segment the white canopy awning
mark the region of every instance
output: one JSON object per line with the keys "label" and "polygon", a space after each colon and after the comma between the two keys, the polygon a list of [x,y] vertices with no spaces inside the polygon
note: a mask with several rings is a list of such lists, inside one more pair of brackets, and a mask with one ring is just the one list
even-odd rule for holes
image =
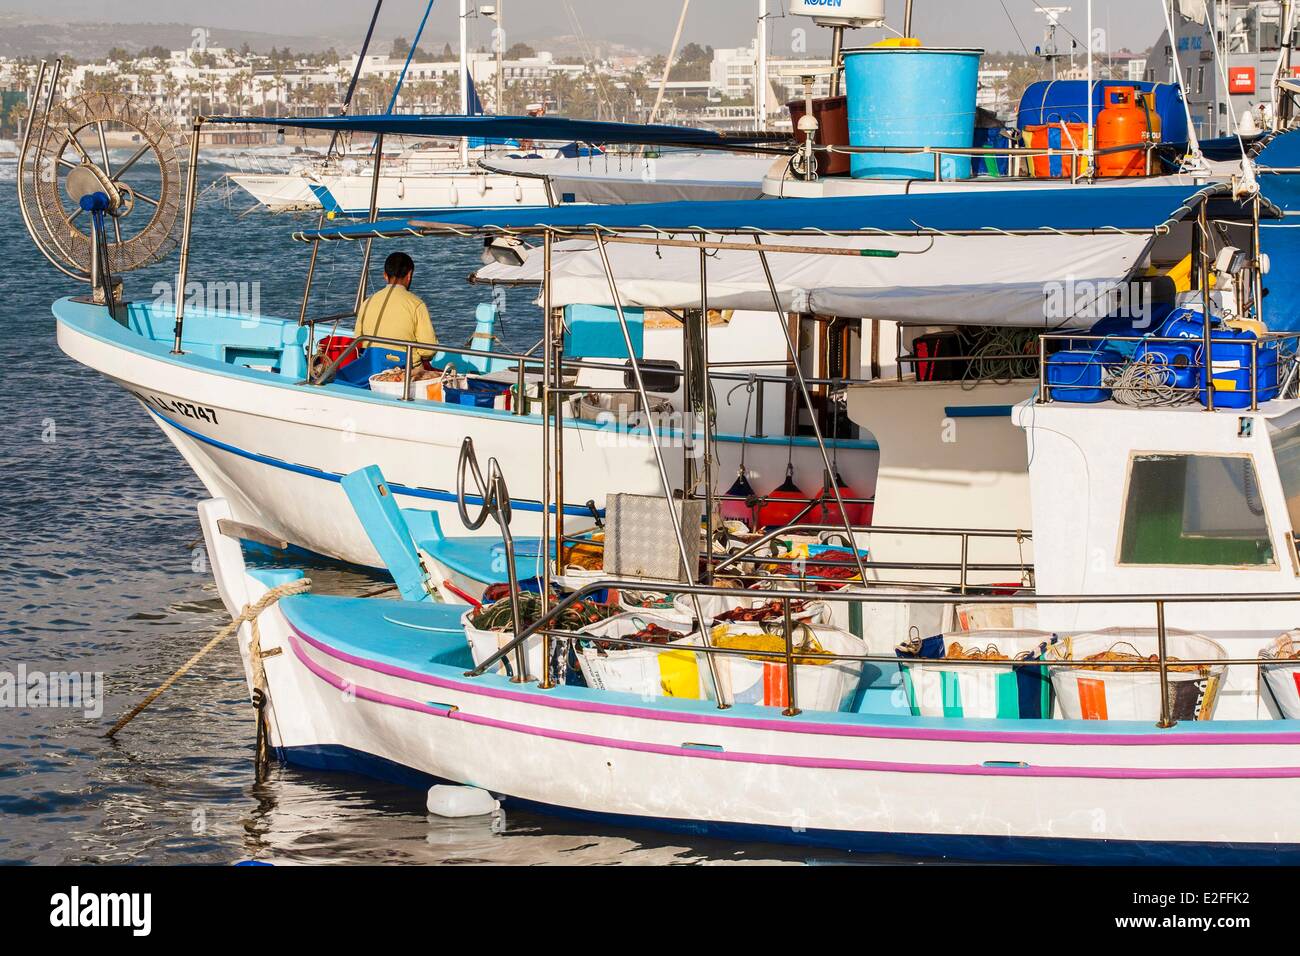
{"label": "white canopy awning", "polygon": [[[1010,236],[1006,235],[897,237],[767,237],[763,243],[784,311],[903,321],[915,324],[967,324],[1034,327],[1059,326],[1076,316],[1093,319],[1107,310],[1097,306],[1144,261],[1152,235],[1106,234]],[[700,253],[696,248],[611,243],[606,246],[622,304],[631,307],[678,309],[700,307]],[[772,310],[772,296],[751,237],[709,237],[736,247],[708,252],[708,307],[717,309]],[[552,303],[557,306],[575,304],[612,305],[609,285],[594,240],[566,240],[553,246]],[[532,249],[521,267],[491,264],[476,272],[476,281],[519,284],[541,283],[543,262],[541,248]],[[898,251],[896,258],[774,252],[780,246]]]}

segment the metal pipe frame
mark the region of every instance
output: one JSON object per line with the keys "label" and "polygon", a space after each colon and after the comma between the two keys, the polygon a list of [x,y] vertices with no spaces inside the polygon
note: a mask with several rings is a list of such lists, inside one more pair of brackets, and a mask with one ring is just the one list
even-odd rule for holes
{"label": "metal pipe frame", "polygon": [[[714,420],[709,343],[709,320],[707,272],[708,251],[702,247],[699,251],[701,308],[699,322],[700,351],[703,363],[700,379],[703,448],[703,479],[705,491],[705,540],[709,543],[704,575],[705,583],[710,583],[712,579],[712,542],[714,530],[714,493],[713,444],[712,440]],[[645,413],[650,416],[648,404]]]}
{"label": "metal pipe frame", "polygon": [[[672,484],[669,480],[653,417],[647,415],[647,425],[675,538],[687,583],[695,585],[696,569],[692,564],[698,560],[693,549],[687,549],[680,514],[675,506]],[[597,249],[604,269],[636,383],[644,407],[648,410],[650,406],[639,361],[636,354],[605,244],[601,235],[596,233]],[[719,708],[725,708],[721,693],[721,686],[714,663],[710,657],[708,671]],[[697,595],[692,596],[696,618],[701,624],[703,645],[709,646],[709,638],[705,630],[704,617]]]}
{"label": "metal pipe frame", "polygon": [[194,209],[197,198],[198,157],[203,117],[199,116],[194,121],[190,146],[186,199],[175,293],[175,316],[173,354],[184,354],[183,341],[184,306],[186,298],[185,291],[188,278],[188,267],[191,244]]}
{"label": "metal pipe frame", "polygon": [[1210,277],[1212,259],[1209,242],[1208,217],[1206,206],[1202,202],[1198,212],[1197,228],[1194,233],[1195,241],[1195,256],[1199,266],[1200,287],[1203,306],[1203,342],[1204,362],[1202,372],[1206,398],[1205,407],[1207,412],[1213,412],[1215,405],[1212,352],[1212,311]]}
{"label": "metal pipe frame", "polygon": [[[380,133],[376,138],[374,146],[374,161],[372,175],[368,221],[373,224],[378,218],[378,190],[381,177],[384,134]],[[355,311],[359,317],[366,297],[368,282],[368,272],[372,250],[373,238],[366,238],[355,302]]]}
{"label": "metal pipe frame", "polygon": [[[804,403],[808,410],[814,435],[825,468],[825,479],[834,494],[844,529],[847,533],[850,541],[854,540],[852,527],[839,488],[818,420],[818,415],[799,364],[799,349],[790,336],[786,321],[786,313],[781,304],[779,295],[760,236],[755,235],[753,239],[772,299],[774,311],[778,318],[791,360],[791,367]],[[852,548],[860,576],[865,581],[866,575],[860,554],[856,546]],[[791,427],[790,434],[794,434],[795,428]]]}
{"label": "metal pipe frame", "polygon": [[[552,572],[550,511],[551,497],[552,434],[550,420],[553,398],[551,388],[552,366],[553,312],[551,304],[551,279],[553,244],[553,236],[549,232],[544,236],[542,297],[543,317],[543,380],[540,391],[543,423],[542,430],[542,460],[543,474],[541,551],[543,564],[541,603],[543,616],[550,611]],[[549,635],[543,635],[541,688],[552,689],[556,684],[551,673],[551,652]],[[555,563],[557,567],[563,559],[563,539],[557,545]]]}
{"label": "metal pipe frame", "polygon": [[[1165,730],[1173,726],[1168,703],[1168,662],[1163,608],[1169,604],[1300,602],[1300,593],[1229,595],[1162,595],[1144,594],[1098,595],[1017,595],[1016,602],[1036,605],[1085,605],[1092,604],[1155,605],[1157,614],[1158,669],[1161,675],[1164,702],[1158,727]],[[555,639],[582,639],[582,634],[555,629],[550,624],[569,607],[596,592],[623,587],[625,583],[615,578],[590,581],[561,600],[550,612],[516,635],[514,639],[465,675],[472,678],[480,676],[534,634],[546,632]],[[816,592],[818,600],[867,604],[952,604],[952,592],[906,593],[880,593],[864,598],[863,591]],[[1046,660],[977,660],[958,658],[947,662],[959,666],[981,667],[998,666],[1027,667],[1087,667],[1095,662],[1074,659]],[[801,651],[799,656],[814,660],[883,663],[898,663],[897,654],[838,654]],[[786,665],[793,668],[790,623],[785,608],[790,600],[807,600],[807,591],[764,591],[766,598],[783,602],[783,622],[786,632]],[[700,645],[689,648],[692,653],[704,653],[712,674],[716,654],[754,657],[753,649],[716,647],[706,639]],[[1258,657],[1217,660],[1178,660],[1181,666],[1265,666],[1277,662]],[[735,597],[735,589],[690,584],[673,588],[679,593],[691,593],[697,604],[700,595]],[[680,652],[682,648],[625,638],[619,638],[620,643],[662,652]],[[962,598],[965,604],[1005,604],[1006,597],[998,595],[969,595]],[[1151,661],[1108,662],[1108,666],[1129,670],[1145,670],[1151,668]],[[778,652],[771,652],[772,660],[781,660]],[[794,709],[792,700],[784,713]]]}

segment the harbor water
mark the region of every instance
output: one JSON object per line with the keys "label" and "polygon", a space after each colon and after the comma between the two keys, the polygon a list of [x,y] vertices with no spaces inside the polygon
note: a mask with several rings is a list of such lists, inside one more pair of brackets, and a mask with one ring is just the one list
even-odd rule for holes
{"label": "harbor water", "polygon": [[[0,288],[6,356],[0,381],[3,414],[0,585],[0,681],[37,673],[74,672],[103,677],[102,714],[14,699],[0,702],[0,863],[232,863],[243,860],[327,863],[486,863],[871,862],[863,857],[762,845],[740,846],[637,831],[622,831],[507,810],[502,818],[450,822],[427,816],[423,794],[359,777],[275,767],[261,784],[253,774],[254,719],[233,639],[214,651],[111,743],[101,736],[116,717],[155,687],[228,622],[211,580],[195,510],[205,490],[134,398],[60,353],[49,307],[54,298],[83,291],[44,262],[22,228],[11,167],[0,169]],[[316,216],[273,216],[249,209],[247,195],[223,197],[209,168],[191,262],[191,279],[237,284],[238,294],[266,314],[297,316],[309,250],[288,237]],[[462,280],[480,262],[478,240],[378,244],[375,260],[401,247],[418,263],[413,290],[425,296],[442,340],[459,345],[472,331],[474,306],[493,292]],[[322,247],[312,314],[327,314],[352,303],[361,243]],[[538,337],[537,311],[527,290],[508,290],[501,336],[510,348],[528,349]],[[309,569],[319,592],[360,594],[382,585],[381,579],[337,566]],[[174,258],[125,278],[129,298],[169,294]],[[523,455],[506,467],[537,467]]]}

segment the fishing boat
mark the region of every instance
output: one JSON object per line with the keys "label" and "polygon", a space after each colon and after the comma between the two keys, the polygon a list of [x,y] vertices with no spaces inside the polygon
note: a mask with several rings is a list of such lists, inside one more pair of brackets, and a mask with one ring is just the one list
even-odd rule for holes
{"label": "fishing boat", "polygon": [[[829,587],[782,548],[808,530],[796,523],[714,548],[714,489],[675,486],[658,433],[651,440],[660,476],[658,511],[628,511],[603,539],[603,571],[581,582],[563,581],[562,563],[544,559],[540,609],[524,618],[506,476],[524,473],[516,458],[493,460],[480,472],[472,439],[461,447],[471,481],[457,490],[468,524],[496,519],[510,582],[493,644],[481,645],[476,615],[403,586],[401,601],[302,594],[301,572],[246,568],[228,501],[206,501],[199,510],[220,593],[232,615],[264,605],[256,630],[243,624],[240,647],[267,748],[292,765],[361,772],[423,786],[436,781],[480,788],[506,804],[598,822],[736,839],[977,860],[1276,864],[1300,859],[1300,842],[1286,822],[1299,808],[1293,780],[1300,774],[1300,660],[1291,631],[1300,571],[1292,507],[1300,416],[1294,335],[1263,332],[1263,266],[1256,240],[1238,248],[1201,242],[1225,228],[1255,235],[1259,219],[1281,214],[1261,198],[1209,186],[1146,231],[1128,226],[1140,263],[1161,243],[1191,243],[1202,307],[1153,332],[1051,331],[1039,338],[1038,389],[1009,412],[1025,446],[1029,523],[1011,532],[1036,544],[1019,583],[1006,585],[1007,566],[972,559],[969,544],[996,532],[967,528],[957,566],[932,549],[929,561],[886,560],[877,546],[903,534],[940,540],[946,529],[857,525],[840,512],[854,575]],[[539,235],[553,257],[555,238],[594,243],[609,280],[613,325],[630,337],[629,311],[645,292],[620,282],[608,251],[642,224],[612,208],[595,224],[552,209],[545,221],[494,223],[468,215],[422,227],[428,234]],[[411,521],[422,509],[400,509],[381,472],[365,469],[347,477],[366,530],[395,544],[389,566],[406,586],[425,572]],[[648,586],[618,573],[652,542],[670,558],[656,585],[677,595],[678,617],[598,606],[599,596]],[[728,225],[707,205],[693,210],[704,237],[693,240],[704,287],[725,296],[734,274],[702,257]],[[566,476],[552,453],[564,422],[549,414],[540,434],[547,495],[563,500]],[[745,252],[760,262],[775,309],[784,310],[773,237],[749,235]],[[584,540],[544,511],[538,556]],[[979,243],[1020,239],[1008,228],[993,237],[936,219],[935,237]],[[543,273],[545,299],[562,302],[570,283],[553,265]],[[805,617],[810,603],[844,606],[844,613]],[[640,358],[630,357],[637,391],[648,400]],[[1164,198],[1130,191],[1124,209]],[[774,607],[775,619],[745,602],[754,594]],[[545,372],[551,388],[563,387],[558,363]],[[545,337],[564,335],[555,312]],[[822,236],[826,259],[842,247]],[[1097,216],[1095,201],[1074,213]],[[707,380],[708,360],[691,373]]]}
{"label": "fishing boat", "polygon": [[[157,117],[134,114],[142,146],[133,160],[106,171],[90,162],[60,164],[69,147],[59,130],[84,130],[132,115],[128,106],[107,95],[56,103],[50,70],[43,71],[43,110],[28,127],[20,195],[32,235],[49,259],[92,292],[60,302],[62,347],[135,394],[214,493],[240,503],[240,517],[260,540],[372,567],[379,560],[358,525],[347,520],[339,479],[364,464],[381,464],[405,500],[438,503],[446,520],[454,520],[454,471],[461,439],[471,432],[480,447],[505,456],[540,429],[533,383],[548,358],[491,350],[492,307],[481,307],[477,337],[465,348],[441,347],[427,375],[410,360],[419,345],[388,341],[355,342],[341,354],[318,356],[348,315],[316,316],[300,321],[249,315],[234,307],[188,308],[184,296],[172,307],[122,297],[121,276],[189,243],[197,184],[198,137],[193,137],[185,186],[171,134]],[[684,400],[672,374],[686,361],[669,330],[684,317],[661,312],[643,316],[634,350],[665,365],[654,405],[638,409],[628,396],[625,344],[586,336],[583,303],[568,312],[576,331],[565,348],[572,374],[565,448],[574,477],[563,509],[575,516],[599,515],[607,488],[641,488],[657,480],[648,450],[634,426],[637,414],[681,415]],[[724,438],[719,466],[735,474],[743,454],[778,485],[786,471],[805,488],[820,488],[823,465],[808,437],[783,421],[783,395],[753,406],[753,415],[768,415],[761,439]],[[737,323],[713,309],[710,338],[735,356],[728,388],[787,356],[785,326],[773,316]],[[874,468],[875,445],[848,428],[833,444],[842,473],[867,495]],[[585,137],[717,141],[718,135],[667,128],[584,124]],[[351,385],[338,372],[368,345],[379,364]],[[485,132],[502,123],[555,125],[553,121],[474,117],[455,132]],[[45,155],[65,172],[73,165],[82,181],[45,182],[36,171]],[[526,515],[557,506],[522,487],[516,507]],[[144,162],[154,167],[160,186],[129,183]],[[79,206],[67,209],[68,196],[108,205],[88,218]],[[379,388],[370,381],[395,366],[408,370]],[[382,123],[419,128],[420,118],[389,115]],[[674,426],[684,444],[693,432],[684,419]],[[320,515],[340,513],[344,521],[320,521]],[[360,122],[382,140],[387,130]],[[428,400],[435,384],[443,400]],[[57,224],[47,210],[61,209]]]}

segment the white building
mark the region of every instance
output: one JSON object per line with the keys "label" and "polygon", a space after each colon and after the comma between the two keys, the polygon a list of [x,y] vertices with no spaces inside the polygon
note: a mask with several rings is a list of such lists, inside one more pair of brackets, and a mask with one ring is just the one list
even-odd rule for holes
{"label": "white building", "polygon": [[[747,47],[715,49],[710,69],[710,82],[716,98],[753,101],[757,68],[756,40]],[[814,75],[813,97],[829,96],[831,65],[829,59],[768,57],[768,81],[776,97],[776,106],[804,96],[803,75]]]}

